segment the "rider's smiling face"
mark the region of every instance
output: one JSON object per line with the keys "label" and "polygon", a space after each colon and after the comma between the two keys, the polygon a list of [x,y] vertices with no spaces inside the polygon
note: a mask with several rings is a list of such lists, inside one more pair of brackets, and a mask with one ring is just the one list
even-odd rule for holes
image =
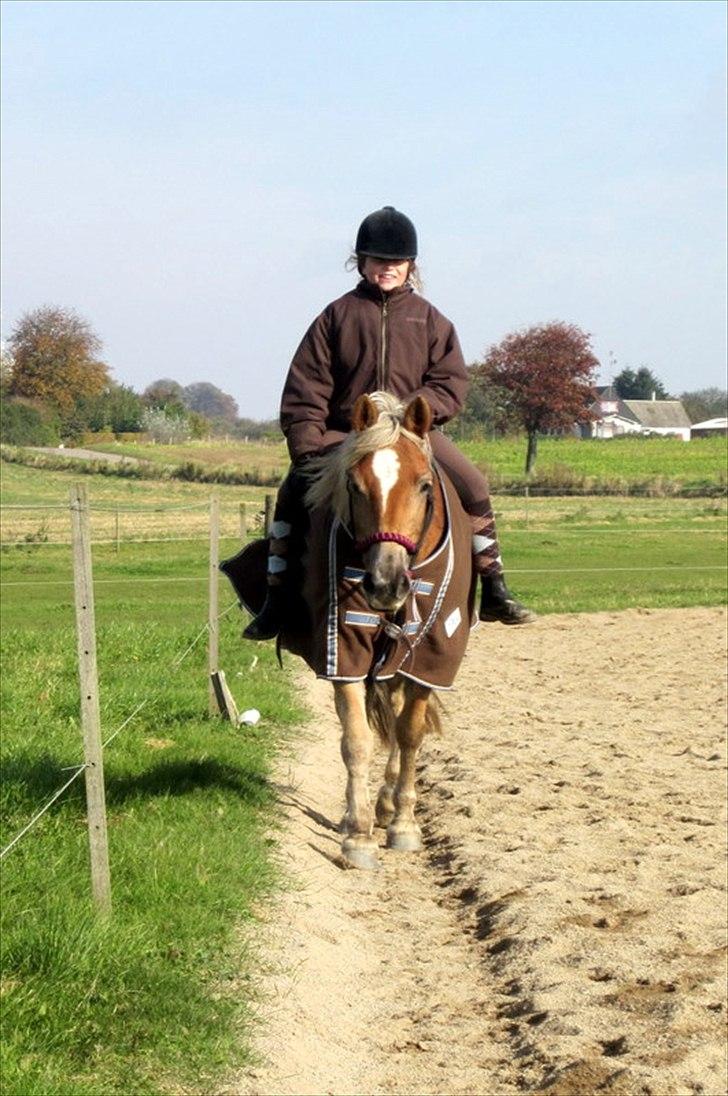
{"label": "rider's smiling face", "polygon": [[409,271],[410,261],[406,259],[400,260],[366,256],[363,263],[362,270],[363,275],[369,283],[377,286],[383,291],[387,292],[400,287],[406,283]]}

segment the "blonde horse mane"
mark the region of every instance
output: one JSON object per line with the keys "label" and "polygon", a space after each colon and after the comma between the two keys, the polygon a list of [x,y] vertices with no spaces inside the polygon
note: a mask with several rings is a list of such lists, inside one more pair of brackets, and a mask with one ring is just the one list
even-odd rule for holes
{"label": "blonde horse mane", "polygon": [[416,444],[421,451],[431,458],[430,441],[406,429],[402,424],[406,406],[389,392],[374,392],[369,397],[379,409],[379,417],[374,424],[361,431],[353,431],[330,453],[311,460],[307,466],[312,475],[312,482],[306,493],[305,500],[307,506],[312,509],[327,506],[345,525],[348,520],[350,506],[347,477],[350,470],[366,455],[383,448],[394,446],[401,437],[406,438]]}

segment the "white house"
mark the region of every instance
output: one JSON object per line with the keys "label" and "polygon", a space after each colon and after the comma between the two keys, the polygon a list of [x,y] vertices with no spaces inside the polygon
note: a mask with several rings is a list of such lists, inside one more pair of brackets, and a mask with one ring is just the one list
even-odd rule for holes
{"label": "white house", "polygon": [[590,408],[597,417],[583,428],[583,436],[595,438],[610,438],[625,434],[678,436],[686,441],[690,441],[691,431],[690,420],[680,400],[622,400],[612,385],[597,389],[597,398]]}
{"label": "white house", "polygon": [[669,436],[677,436],[686,441],[690,441],[691,431],[690,420],[680,400],[653,400],[623,400],[625,406],[638,422],[641,434],[653,434]]}

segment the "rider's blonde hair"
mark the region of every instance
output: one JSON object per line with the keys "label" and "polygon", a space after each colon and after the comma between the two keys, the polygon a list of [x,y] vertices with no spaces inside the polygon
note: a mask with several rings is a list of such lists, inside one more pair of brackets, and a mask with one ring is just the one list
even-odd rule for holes
{"label": "rider's blonde hair", "polygon": [[[415,291],[422,292],[423,284],[415,259],[409,260],[409,269],[406,284],[410,285]],[[345,269],[350,270],[357,270],[361,277],[364,278],[363,269],[363,263],[366,256],[361,256],[352,250],[345,264]]]}

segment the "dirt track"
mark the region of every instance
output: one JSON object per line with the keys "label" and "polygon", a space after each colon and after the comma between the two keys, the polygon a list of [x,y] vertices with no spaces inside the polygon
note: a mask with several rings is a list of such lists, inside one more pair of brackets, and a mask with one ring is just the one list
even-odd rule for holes
{"label": "dirt track", "polygon": [[125,462],[131,464],[143,463],[136,458],[120,454],[73,447],[47,447],[31,446],[27,447],[32,451],[51,456],[55,456],[72,459],[102,461],[113,463]]}
{"label": "dirt track", "polygon": [[484,626],[475,634],[455,692],[447,696],[446,737],[426,744],[420,773],[420,813],[428,847],[416,856],[383,851],[381,872],[343,871],[335,865],[344,780],[329,686],[309,681],[316,719],[295,760],[282,763],[281,799],[290,822],[282,854],[296,884],[270,918],[258,1069],[233,1078],[223,1092],[243,1094],[375,1093],[506,1094],[519,1092],[652,1094],[659,1096],[726,1093],[725,1025],[724,722],[725,612],[707,609],[548,617],[525,629]]}

